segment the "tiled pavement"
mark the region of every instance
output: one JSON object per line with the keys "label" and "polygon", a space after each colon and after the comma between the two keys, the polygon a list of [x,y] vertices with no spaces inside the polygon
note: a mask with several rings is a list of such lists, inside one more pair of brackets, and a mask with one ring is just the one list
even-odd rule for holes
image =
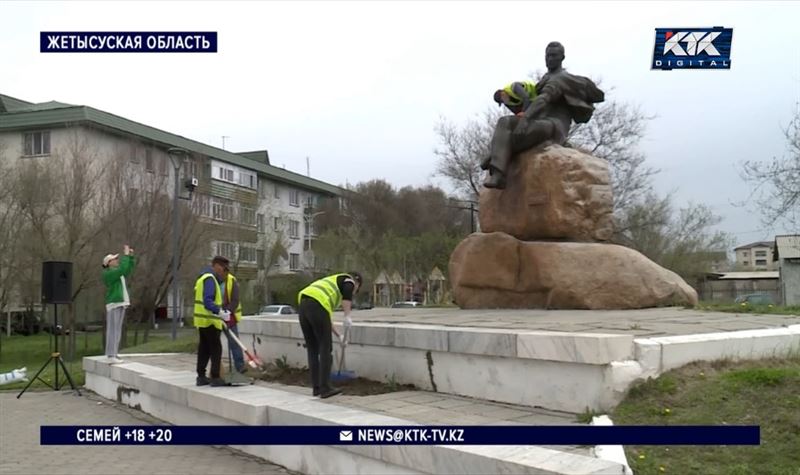
{"label": "tiled pavement", "polygon": [[252,474],[285,475],[293,473],[281,467],[227,448],[206,446],[149,446],[131,447],[109,446],[43,446],[39,444],[39,425],[161,425],[165,423],[141,412],[102,398],[84,390],[80,398],[71,391],[26,392],[20,399],[16,399],[17,391],[0,392],[0,474],[166,474],[170,475],[233,474]]}

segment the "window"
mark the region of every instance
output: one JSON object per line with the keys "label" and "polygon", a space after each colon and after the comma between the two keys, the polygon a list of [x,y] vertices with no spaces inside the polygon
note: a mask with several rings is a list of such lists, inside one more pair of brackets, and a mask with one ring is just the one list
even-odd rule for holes
{"label": "window", "polygon": [[749,266],[749,261],[744,261],[743,264],[745,266]]}
{"label": "window", "polygon": [[759,259],[755,261],[755,265],[758,266],[765,266],[767,265],[767,261],[764,259]]}
{"label": "window", "polygon": [[289,224],[289,234],[291,238],[298,238],[299,236],[299,221],[292,220]]}
{"label": "window", "polygon": [[306,199],[306,206],[313,209],[316,205],[316,197],[311,195],[308,195]]}
{"label": "window", "polygon": [[278,231],[280,227],[280,218],[276,217],[274,217],[273,220],[273,229],[276,231]]}
{"label": "window", "polygon": [[137,146],[135,143],[131,143],[129,152],[130,156],[130,162],[136,164],[140,164],[141,162],[141,158],[139,155],[139,151]]}
{"label": "window", "polygon": [[256,226],[256,214],[253,208],[246,207],[242,206],[240,209],[240,214],[241,224],[252,226]]}
{"label": "window", "polygon": [[743,255],[744,257],[748,257],[749,255],[749,251],[745,251],[747,250],[743,251]]}
{"label": "window", "polygon": [[279,199],[280,199],[280,190],[278,185],[276,184],[275,183],[274,194],[274,198]]}
{"label": "window", "polygon": [[290,205],[295,206],[299,206],[299,200],[300,202],[299,193],[300,195],[299,190],[294,189],[290,190]]}
{"label": "window", "polygon": [[162,176],[169,176],[169,168],[172,167],[171,160],[167,157],[160,156],[162,157],[158,160],[159,162],[159,170]]}
{"label": "window", "polygon": [[234,180],[234,170],[226,168],[220,167],[217,170],[217,178],[224,181],[233,182]]}
{"label": "window", "polygon": [[239,250],[239,262],[250,263],[256,264],[257,260],[257,255],[255,247],[242,245]]}
{"label": "window", "polygon": [[289,262],[289,266],[290,270],[294,271],[299,269],[299,254],[295,253],[291,253],[289,257],[290,257]]}
{"label": "window", "polygon": [[50,131],[42,131],[40,132],[24,133],[24,155],[27,156],[50,155]]}
{"label": "window", "polygon": [[147,172],[153,173],[154,171],[154,164],[153,160],[152,151],[151,149],[146,149],[145,152],[145,168]]}
{"label": "window", "polygon": [[213,199],[211,203],[212,217],[213,219],[227,221],[233,221],[234,217],[234,208],[232,203],[227,200]]}
{"label": "window", "polygon": [[199,215],[205,217],[212,217],[211,210],[211,202],[208,196],[199,194],[200,195],[196,195],[192,201],[195,207],[195,212]]}
{"label": "window", "polygon": [[307,236],[312,236],[316,235],[314,231],[314,226],[312,221],[307,219],[304,223],[304,234]]}
{"label": "window", "polygon": [[755,251],[755,256],[758,257],[766,257],[767,255],[767,251]]}
{"label": "window", "polygon": [[241,171],[239,174],[238,184],[242,186],[247,187],[253,189],[257,189],[257,176],[254,172]]}
{"label": "window", "polygon": [[216,254],[231,259],[235,254],[235,247],[236,247],[234,243],[226,242],[218,242],[216,248]]}
{"label": "window", "polygon": [[267,182],[264,180],[259,180],[258,183],[259,198],[266,198],[268,197],[267,188]]}
{"label": "window", "polygon": [[265,218],[264,214],[259,213],[257,216],[257,224],[258,232],[260,233],[264,233],[265,231]]}

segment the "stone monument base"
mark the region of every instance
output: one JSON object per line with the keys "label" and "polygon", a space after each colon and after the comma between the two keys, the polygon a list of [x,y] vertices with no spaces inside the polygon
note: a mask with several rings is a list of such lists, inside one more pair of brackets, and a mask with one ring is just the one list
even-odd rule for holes
{"label": "stone monument base", "polygon": [[619,245],[596,243],[521,241],[505,233],[475,233],[460,243],[451,256],[449,267],[455,302],[463,309],[510,308],[577,309],[634,309],[663,306],[696,305],[698,300],[697,292],[675,273],[661,267],[637,251]]}

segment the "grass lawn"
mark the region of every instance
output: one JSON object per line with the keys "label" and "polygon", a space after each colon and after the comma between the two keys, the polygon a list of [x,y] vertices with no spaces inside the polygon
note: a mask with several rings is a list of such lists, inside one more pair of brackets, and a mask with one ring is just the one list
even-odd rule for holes
{"label": "grass lawn", "polygon": [[760,425],[761,446],[625,446],[629,463],[637,475],[670,473],[677,474],[718,474],[722,475],[767,474],[800,475],[800,355],[786,359],[780,359],[735,363],[725,361],[696,363],[672,371],[634,387],[612,415],[615,425]]}
{"label": "grass lawn", "polygon": [[739,304],[731,303],[705,302],[700,302],[696,308],[697,310],[710,311],[715,311],[731,313],[773,314],[780,315],[791,315],[796,316],[800,315],[800,306],[762,305],[764,304],[755,305],[748,303]]}
{"label": "grass lawn", "polygon": [[[26,366],[28,378],[32,378],[48,359],[52,349],[53,341],[51,336],[45,332],[36,335],[28,336],[14,335],[10,337],[3,336],[0,348],[0,374]],[[196,351],[197,339],[194,329],[182,329],[178,334],[178,338],[173,342],[169,331],[151,332],[148,343],[135,346],[129,346],[122,350],[121,354],[130,353],[189,352]],[[78,333],[76,337],[76,359],[69,361],[62,338],[59,342],[59,347],[67,369],[77,385],[84,384],[84,372],[82,368],[82,357],[103,354],[102,335],[100,332]],[[55,376],[54,364],[50,363],[39,377],[52,384]],[[0,390],[21,390],[28,382],[0,385]],[[32,384],[30,390],[50,388],[38,380]],[[59,367],[59,385],[67,382],[63,372]],[[128,330],[128,346],[134,343],[133,330]],[[139,342],[143,338],[140,331]],[[69,388],[68,382],[64,387]]]}

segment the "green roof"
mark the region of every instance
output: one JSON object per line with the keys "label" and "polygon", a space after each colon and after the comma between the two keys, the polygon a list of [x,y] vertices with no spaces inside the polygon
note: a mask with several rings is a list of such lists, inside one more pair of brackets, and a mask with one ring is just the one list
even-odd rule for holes
{"label": "green roof", "polygon": [[238,152],[238,155],[240,155],[251,160],[262,163],[269,164],[269,158],[267,150],[259,150],[261,151],[242,152]]}
{"label": "green roof", "polygon": [[180,147],[184,149],[257,172],[265,177],[315,191],[336,195],[342,195],[344,190],[337,186],[276,167],[270,165],[254,157],[266,157],[266,151],[248,152],[237,154],[158,129],[106,112],[86,106],[72,105],[53,101],[35,104],[0,94],[0,130],[10,130],[72,124],[86,122],[105,128],[148,139],[166,147]]}

